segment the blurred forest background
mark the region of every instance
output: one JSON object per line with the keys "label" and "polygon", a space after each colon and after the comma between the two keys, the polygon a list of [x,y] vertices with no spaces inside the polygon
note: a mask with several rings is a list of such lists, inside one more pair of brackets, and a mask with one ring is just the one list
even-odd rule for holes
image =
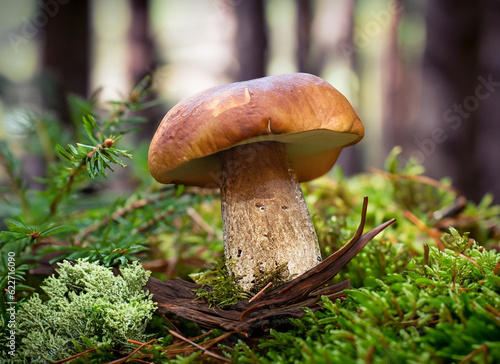
{"label": "blurred forest background", "polygon": [[[434,0],[430,1],[404,0],[95,0],[0,0],[0,140],[5,140],[17,154],[26,155],[25,166],[31,177],[38,177],[45,159],[26,153],[29,140],[22,131],[28,117],[42,114],[65,120],[71,130],[70,113],[66,99],[68,93],[88,97],[94,96],[102,103],[124,98],[134,85],[149,74],[156,93],[164,102],[142,114],[149,120],[143,127],[142,140],[134,140],[131,146],[147,145],[162,117],[175,103],[203,89],[224,83],[289,72],[309,72],[324,78],[348,98],[360,116],[366,128],[366,137],[361,143],[343,152],[339,162],[347,174],[369,171],[370,167],[381,168],[386,157],[395,144],[403,147],[402,159],[417,158],[426,166],[426,174],[435,178],[451,177],[456,187],[469,198],[478,201],[488,192],[494,194],[496,204],[500,202],[500,0]],[[7,187],[5,173],[0,168],[0,186]]]}

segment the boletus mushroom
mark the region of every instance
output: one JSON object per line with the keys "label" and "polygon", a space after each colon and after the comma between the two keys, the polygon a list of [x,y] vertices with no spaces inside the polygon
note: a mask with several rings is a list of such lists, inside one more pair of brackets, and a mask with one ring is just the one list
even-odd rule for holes
{"label": "boletus mushroom", "polygon": [[321,261],[318,239],[299,183],[317,178],[331,169],[343,148],[361,141],[364,134],[363,125],[347,99],[326,81],[309,74],[298,73],[273,76],[225,85],[206,90],[176,105],[166,114],[152,140],[149,152],[149,166],[151,174],[159,183],[220,187],[224,245],[226,264],[236,283],[246,290],[256,289],[256,282],[263,277],[271,277],[286,282],[314,267]]}

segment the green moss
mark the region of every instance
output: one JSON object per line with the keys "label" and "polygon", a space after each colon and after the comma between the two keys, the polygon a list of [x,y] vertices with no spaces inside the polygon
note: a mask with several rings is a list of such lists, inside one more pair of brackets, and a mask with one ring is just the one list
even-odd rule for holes
{"label": "green moss", "polygon": [[58,275],[45,278],[42,288],[48,299],[44,302],[37,293],[21,304],[17,314],[17,334],[18,346],[14,362],[25,363],[45,363],[61,360],[93,347],[122,350],[127,346],[127,339],[146,340],[145,329],[147,324],[151,319],[156,306],[151,299],[151,295],[142,290],[150,275],[137,263],[121,266],[121,275],[114,275],[112,269],[81,260],[74,265],[67,261],[59,264]]}
{"label": "green moss", "polygon": [[265,287],[269,282],[273,282],[272,289],[275,289],[288,281],[283,278],[288,276],[288,269],[286,263],[279,266],[273,271],[265,274],[258,272],[255,273],[256,280],[251,292],[246,291],[236,284],[234,277],[230,275],[223,260],[212,270],[191,274],[190,277],[197,283],[204,286],[195,292],[198,298],[206,300],[210,306],[225,307],[236,304],[240,299],[249,299],[252,295],[257,293]]}
{"label": "green moss", "polygon": [[283,263],[277,267],[273,271],[263,274],[259,272],[254,272],[255,279],[255,283],[252,289],[252,293],[257,293],[264,288],[268,284],[272,281],[272,288],[270,289],[275,289],[282,285],[290,280],[289,277],[288,263]]}
{"label": "green moss", "polygon": [[443,251],[431,246],[428,255],[423,255],[408,262],[404,271],[385,274],[378,278],[373,277],[365,281],[366,286],[356,290],[349,290],[346,302],[333,302],[323,297],[322,308],[315,312],[307,311],[303,319],[293,320],[294,328],[286,332],[272,331],[270,337],[261,340],[257,347],[252,350],[241,341],[233,353],[233,360],[239,363],[280,363],[303,362],[354,363],[358,362],[391,363],[459,362],[467,357],[473,362],[500,362],[500,326],[497,309],[500,305],[500,278],[494,269],[500,260],[500,253],[486,250],[474,243],[463,247],[463,243],[468,240],[467,235],[461,236],[452,228],[443,238],[448,244],[449,249]]}
{"label": "green moss", "polygon": [[223,261],[220,261],[213,270],[192,274],[190,276],[195,282],[203,286],[195,292],[198,298],[206,300],[210,306],[224,307],[236,304],[238,300],[248,298],[248,294],[239,286],[235,284],[233,278],[228,274]]}

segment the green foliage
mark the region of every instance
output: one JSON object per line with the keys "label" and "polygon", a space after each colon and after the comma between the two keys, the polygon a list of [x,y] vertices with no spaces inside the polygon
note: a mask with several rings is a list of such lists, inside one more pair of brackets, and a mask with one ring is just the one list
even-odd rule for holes
{"label": "green foliage", "polygon": [[[123,150],[112,147],[122,137],[111,136],[105,137],[105,135],[92,116],[83,117],[83,124],[90,140],[93,144],[89,145],[77,143],[76,147],[72,145],[68,145],[69,151],[58,145],[55,145],[59,155],[73,166],[70,173],[74,173],[84,166],[91,178],[97,177],[99,174],[106,179],[105,169],[109,169],[113,171],[111,164],[117,164],[123,167],[127,167],[121,161],[120,156],[131,158],[132,155]],[[102,145],[93,135],[95,130],[98,132],[100,140],[105,140]]]}
{"label": "green foliage", "polygon": [[[172,221],[184,213],[192,196],[183,197],[173,188],[161,192],[150,180],[125,198],[112,195],[103,185],[103,179],[113,167],[113,163],[123,167],[122,157],[131,158],[131,154],[118,147],[130,133],[139,130],[134,126],[143,122],[145,118],[130,114],[154,105],[156,101],[149,101],[151,92],[146,79],[133,89],[126,100],[112,103],[107,110],[98,109],[95,100],[85,100],[72,95],[68,99],[75,142],[69,142],[70,135],[55,116],[43,112],[29,111],[17,113],[17,132],[13,141],[0,141],[0,163],[6,171],[8,188],[4,189],[0,186],[0,197],[3,201],[0,214],[9,213],[2,217],[5,230],[0,233],[0,288],[5,288],[7,269],[5,257],[9,254],[14,254],[16,291],[18,295],[29,286],[22,286],[27,271],[36,267],[39,260],[51,253],[51,262],[65,258],[72,259],[85,258],[91,261],[98,261],[107,266],[114,266],[136,260],[141,253],[146,251],[144,244],[153,233],[158,234],[171,228],[166,221]],[[43,177],[37,177],[37,181],[44,183],[45,189],[30,189],[22,161],[26,158],[37,158],[41,149],[44,160],[39,163],[47,167]],[[23,145],[25,155],[18,150],[17,145]],[[147,165],[147,157],[140,162]],[[181,204],[176,204],[179,199],[185,199]],[[115,178],[108,183],[117,183]],[[0,308],[5,313],[3,303]],[[131,180],[136,177],[128,175]]]}
{"label": "green foliage", "polygon": [[[200,362],[210,356],[193,345],[174,340],[165,327],[185,335],[203,347],[232,356],[234,363],[287,362],[456,362],[462,360],[476,362],[499,362],[499,254],[493,249],[499,245],[500,206],[493,206],[491,195],[476,205],[459,196],[449,180],[437,181],[429,179],[415,159],[402,164],[398,147],[387,158],[385,169],[346,178],[338,167],[327,176],[302,186],[317,230],[323,257],[328,256],[349,241],[357,228],[363,195],[370,197],[365,229],[370,229],[392,218],[398,221],[370,243],[339,274],[334,280],[350,279],[352,288],[345,302],[323,300],[322,309],[293,321],[293,329],[287,332],[272,331],[258,342],[240,342],[235,348],[232,340],[210,347],[216,338],[190,322],[157,316],[138,335],[103,318],[114,309],[121,318],[126,317],[122,302],[134,305],[130,312],[151,303],[145,296],[133,302],[122,301],[111,308],[103,296],[91,296],[99,301],[93,308],[61,316],[67,320],[91,317],[86,331],[74,324],[72,329],[85,333],[69,341],[58,334],[55,314],[40,308],[52,305],[83,305],[74,284],[60,300],[53,300],[48,293],[58,293],[51,277],[45,284],[45,293],[36,288],[51,265],[64,259],[82,260],[109,273],[112,267],[126,267],[132,261],[139,261],[159,278],[191,277],[205,287],[198,292],[198,296],[217,306],[229,305],[248,296],[234,286],[221,265],[213,271],[205,272],[223,253],[219,199],[213,190],[158,185],[149,175],[147,163],[148,143],[138,140],[137,127],[144,121],[139,112],[155,104],[147,82],[142,82],[123,99],[100,108],[94,99],[87,100],[73,96],[68,97],[69,120],[63,122],[51,111],[17,110],[9,140],[0,140],[0,165],[5,169],[0,185],[0,287],[3,291],[0,309],[3,330],[0,334],[0,352],[6,352],[11,307],[33,307],[46,313],[45,332],[32,340],[25,339],[37,329],[26,326],[27,310],[19,310],[16,321],[22,318],[25,326],[18,339],[28,340],[33,350],[54,354],[47,347],[59,347],[66,354],[83,352],[96,344],[101,347],[77,360],[98,363],[125,357],[122,349],[140,348],[131,360],[147,362]],[[30,159],[45,168],[34,178],[23,162]],[[147,340],[150,334],[158,338],[155,342],[124,344],[127,339]],[[145,326],[132,320],[134,331]]]}
{"label": "green foliage", "polygon": [[[6,242],[2,247],[3,254],[0,257],[0,289],[5,291],[8,281],[8,274],[10,271],[10,278],[17,282],[24,282],[24,276],[29,268],[28,264],[17,264],[13,273],[9,266],[8,256],[12,257],[11,260],[15,261],[15,257],[21,255],[27,248],[36,243],[38,239],[63,231],[71,230],[71,226],[59,226],[53,227],[51,223],[46,224],[36,227],[26,225],[24,222],[12,220],[13,221],[5,221],[10,231],[4,231],[0,232],[0,241]],[[16,290],[32,290],[29,286],[18,284]],[[5,310],[4,302],[0,301],[0,307]]]}
{"label": "green foliage", "polygon": [[17,310],[17,328],[16,332],[18,345],[14,362],[27,363],[46,363],[64,359],[85,350],[97,347],[103,349],[123,349],[127,344],[127,339],[146,340],[145,329],[156,307],[148,293],[142,290],[150,275],[137,263],[121,266],[120,275],[114,275],[112,270],[97,264],[80,260],[74,265],[67,261],[59,264],[58,276],[54,275],[44,280],[42,288],[48,298],[45,302],[36,292],[27,300],[20,304]]}
{"label": "green foliage", "polygon": [[[0,334],[0,351],[5,351],[6,338],[10,335],[7,325],[10,318],[7,309],[33,294],[50,265],[65,258],[72,260],[85,259],[89,262],[97,262],[107,267],[115,267],[139,260],[173,261],[166,273],[184,276],[208,266],[203,259],[214,258],[222,251],[219,223],[208,194],[203,198],[180,187],[168,186],[161,188],[149,175],[147,163],[148,142],[138,144],[133,133],[138,131],[137,125],[146,120],[137,113],[159,103],[152,99],[150,85],[146,79],[129,93],[126,98],[101,109],[94,100],[87,100],[74,96],[67,97],[71,120],[63,122],[54,114],[32,110],[17,112],[16,125],[10,125],[19,132],[10,134],[10,140],[0,140],[0,165],[6,172],[0,181],[0,254],[0,287],[2,291],[0,302],[0,318],[3,324]],[[30,178],[24,160],[32,160],[46,169],[40,171],[40,177]],[[200,230],[199,225],[186,211],[194,205],[198,206],[196,220],[210,222],[205,225],[214,227],[210,231]],[[132,166],[113,173],[114,165],[124,166],[124,157]],[[185,261],[196,255],[198,260],[189,266]],[[200,252],[200,245],[206,242],[207,246]],[[114,192],[118,184],[121,193]],[[133,160],[130,150],[138,157]]]}
{"label": "green foliage", "polygon": [[190,277],[197,283],[203,286],[203,287],[197,290],[196,294],[198,298],[206,300],[210,306],[224,307],[236,304],[241,299],[248,298],[248,294],[239,286],[235,284],[232,278],[226,270],[223,262],[218,264],[214,270],[191,274]]}
{"label": "green foliage", "polygon": [[239,343],[233,354],[233,359],[239,363],[276,363],[305,362],[354,363],[360,360],[376,363],[408,363],[451,362],[463,360],[473,353],[472,362],[483,362],[483,356],[489,362],[500,362],[500,326],[498,312],[494,307],[500,307],[500,278],[493,269],[500,260],[500,254],[482,249],[476,244],[463,249],[463,241],[469,238],[458,235],[453,229],[446,239],[461,249],[440,251],[432,246],[428,256],[412,259],[402,274],[390,273],[380,278],[372,278],[369,285],[356,290],[350,290],[346,302],[332,302],[323,297],[323,308],[316,312],[307,311],[302,319],[292,320],[295,328],[287,332],[272,331],[270,337],[262,340],[256,350],[251,351],[244,343]]}

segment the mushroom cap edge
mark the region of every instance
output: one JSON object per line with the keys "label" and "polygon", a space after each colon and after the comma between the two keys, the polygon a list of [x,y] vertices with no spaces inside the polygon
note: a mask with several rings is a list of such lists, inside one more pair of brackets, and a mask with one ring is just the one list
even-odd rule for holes
{"label": "mushroom cap edge", "polygon": [[[220,163],[216,153],[238,145],[263,141],[276,141],[285,143],[299,182],[309,181],[326,173],[331,169],[343,148],[358,142],[364,137],[364,129],[361,121],[346,98],[327,82],[316,76],[302,73],[293,73],[267,77],[215,87],[201,92],[177,104],[165,115],[152,140],[149,152],[149,166],[151,174],[158,182],[205,186],[218,186]],[[249,163],[258,156],[259,144],[256,144],[255,152],[247,158]]]}

